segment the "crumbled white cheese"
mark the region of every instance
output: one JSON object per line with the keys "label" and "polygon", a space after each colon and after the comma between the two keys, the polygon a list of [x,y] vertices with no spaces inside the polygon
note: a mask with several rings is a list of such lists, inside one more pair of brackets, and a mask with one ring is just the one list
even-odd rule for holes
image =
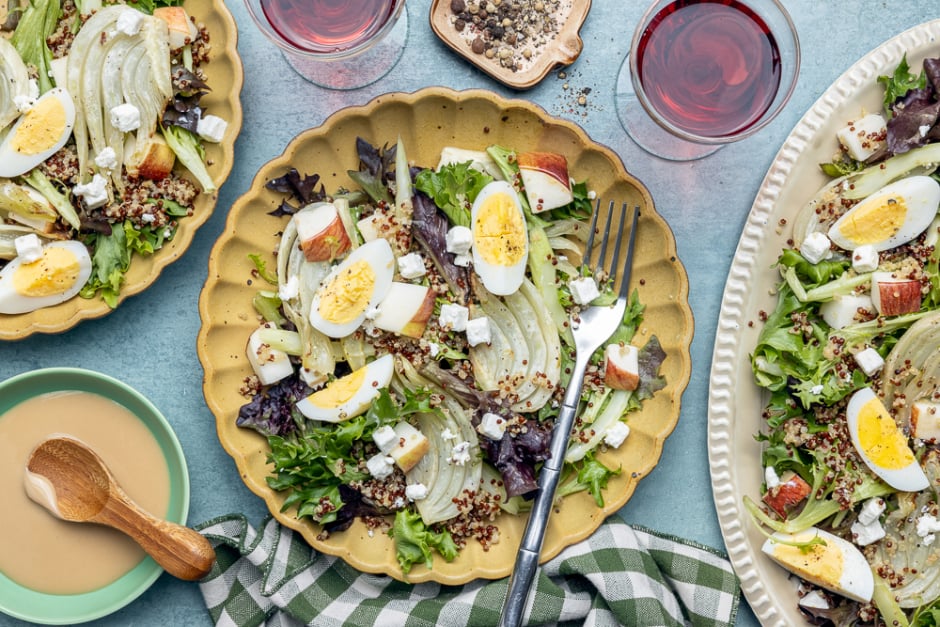
{"label": "crumbled white cheese", "polygon": [[862,507],[858,515],[858,520],[863,524],[869,524],[874,521],[879,519],[880,515],[885,511],[886,507],[885,501],[882,498],[876,497],[867,500]]}
{"label": "crumbled white cheese", "polygon": [[449,428],[445,428],[443,432],[442,431],[440,435],[441,439],[445,441],[456,440],[458,436],[449,430]]}
{"label": "crumbled white cheese", "polygon": [[99,208],[108,202],[107,180],[99,174],[95,174],[90,182],[86,184],[78,184],[74,186],[72,190],[74,195],[82,198],[87,208],[92,209]]}
{"label": "crumbled white cheese", "polygon": [[852,253],[852,266],[855,271],[859,273],[863,273],[872,272],[878,269],[879,265],[879,254],[872,245],[866,244],[855,249]]}
{"label": "crumbled white cheese", "polygon": [[855,354],[854,358],[860,369],[869,377],[874,376],[884,366],[884,360],[874,348],[869,347]]}
{"label": "crumbled white cheese", "polygon": [[39,237],[35,233],[31,233],[15,238],[14,242],[17,258],[21,259],[22,263],[30,264],[42,258],[42,243]]}
{"label": "crumbled white cheese", "polygon": [[285,283],[279,286],[278,295],[281,301],[288,301],[296,298],[299,294],[300,281],[298,275],[291,275]]}
{"label": "crumbled white cheese", "polygon": [[138,10],[129,8],[120,13],[116,21],[115,29],[118,33],[122,33],[130,36],[134,36],[140,31],[144,18],[144,14]]}
{"label": "crumbled white cheese", "polygon": [[823,233],[819,232],[812,232],[803,241],[800,247],[800,253],[810,264],[816,264],[829,257],[830,253],[831,243],[830,239]]}
{"label": "crumbled white cheese", "polygon": [[94,160],[95,164],[100,168],[110,170],[117,168],[118,164],[115,150],[110,146],[101,150],[96,156]]}
{"label": "crumbled white cheese", "polygon": [[765,484],[768,489],[772,489],[778,487],[781,483],[780,479],[773,466],[767,466],[764,473],[765,477]]}
{"label": "crumbled white cheese", "polygon": [[367,460],[366,465],[370,474],[377,479],[384,479],[391,475],[394,469],[394,459],[382,453],[378,453]]}
{"label": "crumbled white cheese", "polygon": [[917,519],[916,528],[917,535],[922,538],[924,538],[929,535],[940,531],[940,521],[934,516],[930,514],[924,514]]}
{"label": "crumbled white cheese", "polygon": [[141,123],[140,112],[137,107],[129,103],[123,103],[110,109],[109,113],[111,125],[122,132],[129,132],[138,129]]}
{"label": "crumbled white cheese", "polygon": [[466,324],[466,335],[469,346],[475,346],[491,342],[491,329],[488,317],[483,316],[469,320]]}
{"label": "crumbled white cheese", "polygon": [[867,524],[857,521],[851,525],[851,530],[855,544],[861,546],[865,546],[884,538],[886,534],[879,520],[877,519]]}
{"label": "crumbled white cheese", "polygon": [[223,119],[217,116],[211,115],[206,115],[201,117],[197,123],[196,132],[203,140],[214,143],[220,143],[224,137],[228,123]]}
{"label": "crumbled white cheese", "polygon": [[506,419],[496,413],[487,412],[483,416],[477,430],[483,435],[493,440],[501,440],[508,425]]}
{"label": "crumbled white cheese", "polygon": [[574,302],[580,305],[587,305],[600,295],[596,282],[592,277],[582,277],[568,282],[568,287],[572,295]]}
{"label": "crumbled white cheese", "polygon": [[452,449],[450,458],[448,459],[449,463],[462,466],[471,460],[469,449],[470,447],[470,443],[466,441],[462,441],[455,445]]}
{"label": "crumbled white cheese", "polygon": [[619,448],[629,435],[630,429],[626,423],[618,420],[618,421],[610,425],[607,429],[604,436],[604,443],[611,448]]}
{"label": "crumbled white cheese", "polygon": [[433,342],[428,342],[428,352],[431,357],[434,358],[439,354],[441,349],[440,344]]}
{"label": "crumbled white cheese", "polygon": [[442,328],[446,330],[448,329],[457,332],[461,332],[466,330],[469,319],[469,309],[461,305],[448,303],[442,305],[439,319],[439,323]]}
{"label": "crumbled white cheese", "polygon": [[399,272],[404,279],[416,279],[426,274],[426,269],[422,255],[417,252],[412,252],[398,258],[397,261]]}
{"label": "crumbled white cheese", "polygon": [[810,390],[812,394],[817,395],[821,395],[824,390],[824,386],[821,384],[815,384]]}
{"label": "crumbled white cheese", "polygon": [[370,321],[374,321],[378,317],[381,312],[380,306],[378,305],[368,307],[364,313],[366,320]]}
{"label": "crumbled white cheese", "polygon": [[374,431],[372,437],[374,442],[383,453],[387,453],[392,450],[398,441],[399,437],[391,426],[385,425]]}
{"label": "crumbled white cheese", "polygon": [[592,200],[596,199],[597,195],[596,191],[592,189],[587,192],[587,198],[591,200]]}
{"label": "crumbled white cheese", "polygon": [[151,213],[144,213],[140,215],[140,220],[145,223],[152,223],[156,221],[156,216]]}
{"label": "crumbled white cheese", "polygon": [[454,259],[454,265],[461,267],[468,267],[472,260],[472,255],[468,254],[457,254]]}
{"label": "crumbled white cheese", "polygon": [[445,238],[446,246],[446,251],[458,255],[466,255],[470,250],[472,243],[472,232],[467,226],[455,226],[448,230]]}
{"label": "crumbled white cheese", "polygon": [[424,484],[420,483],[406,485],[405,496],[410,501],[416,501],[425,499],[427,497],[429,490]]}

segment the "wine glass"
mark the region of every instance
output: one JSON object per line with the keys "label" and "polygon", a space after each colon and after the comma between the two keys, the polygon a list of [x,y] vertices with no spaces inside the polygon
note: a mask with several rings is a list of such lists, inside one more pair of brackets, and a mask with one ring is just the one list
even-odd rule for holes
{"label": "wine glass", "polygon": [[249,13],[264,35],[280,47],[287,61],[302,77],[319,86],[340,90],[356,89],[373,83],[390,71],[402,55],[407,37],[408,23],[405,0],[244,0]]}
{"label": "wine glass", "polygon": [[616,93],[616,109],[622,125],[632,139],[645,151],[668,160],[688,161],[712,154],[724,145],[752,135],[768,124],[786,105],[795,87],[800,65],[800,46],[795,27],[786,9],[776,0],[656,0],[643,15],[634,33],[630,50],[619,71]]}

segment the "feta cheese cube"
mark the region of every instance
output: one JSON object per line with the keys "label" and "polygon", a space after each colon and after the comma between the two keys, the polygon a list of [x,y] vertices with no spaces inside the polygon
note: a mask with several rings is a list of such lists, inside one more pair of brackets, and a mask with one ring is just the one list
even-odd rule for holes
{"label": "feta cheese cube", "polygon": [[95,174],[92,179],[86,184],[78,184],[73,187],[73,194],[82,198],[87,208],[92,209],[98,208],[106,204],[109,200],[107,185],[107,180],[99,174]]}
{"label": "feta cheese cube", "polygon": [[469,450],[470,446],[469,442],[463,441],[454,446],[452,449],[451,455],[447,462],[455,465],[464,466],[471,458]]}
{"label": "feta cheese cube", "polygon": [[384,479],[391,475],[394,469],[394,460],[383,453],[378,453],[368,459],[366,463],[367,469],[372,476],[377,479]]}
{"label": "feta cheese cube", "polygon": [[359,220],[357,223],[357,228],[364,242],[369,242],[379,238],[379,232],[376,223],[378,219],[378,214],[373,214]]}
{"label": "feta cheese cube", "polygon": [[[101,150],[96,156],[94,160],[96,166],[103,169],[110,170],[117,168],[118,164],[115,151],[112,147],[108,146]],[[132,11],[136,13],[138,11]]]}
{"label": "feta cheese cube", "polygon": [[507,420],[498,414],[487,412],[483,416],[477,430],[483,435],[493,440],[501,440],[508,425]]}
{"label": "feta cheese cube", "polygon": [[416,279],[426,274],[426,269],[422,255],[416,252],[412,252],[398,258],[397,261],[399,272],[404,279]]}
{"label": "feta cheese cube", "polygon": [[30,264],[42,258],[43,252],[42,242],[36,234],[32,233],[16,237],[14,242],[17,258],[21,259],[22,263]]}
{"label": "feta cheese cube", "polygon": [[457,304],[446,303],[442,305],[439,319],[439,323],[442,328],[451,330],[457,332],[462,332],[466,330],[469,319],[469,312],[468,308]]}
{"label": "feta cheese cube", "polygon": [[612,448],[619,448],[628,436],[630,432],[629,426],[625,423],[619,420],[607,428],[604,437],[604,441],[606,445]]}
{"label": "feta cheese cube", "polygon": [[814,609],[828,609],[829,605],[822,593],[818,590],[812,590],[799,599],[798,604],[803,607]]}
{"label": "feta cheese cube", "polygon": [[461,267],[468,267],[472,260],[472,255],[468,254],[456,254],[454,260],[454,265]]}
{"label": "feta cheese cube", "polygon": [[438,354],[440,354],[441,348],[440,344],[433,342],[428,342],[428,351],[429,355],[433,358],[437,357]]}
{"label": "feta cheese cube", "polygon": [[871,377],[881,370],[884,364],[884,360],[874,348],[870,347],[856,353],[854,357],[856,362],[860,368],[867,376]]}
{"label": "feta cheese cube", "polygon": [[445,238],[446,246],[446,251],[458,255],[466,255],[470,250],[472,243],[472,232],[468,227],[462,226],[455,226],[448,230]]}
{"label": "feta cheese cube", "polygon": [[912,436],[924,440],[935,440],[940,441],[940,404],[929,400],[925,400],[921,399],[914,402],[911,408],[911,414],[910,419]]}
{"label": "feta cheese cube", "polygon": [[866,244],[858,247],[852,253],[852,266],[855,271],[859,273],[863,273],[872,272],[878,269],[879,265],[879,254],[871,244]]}
{"label": "feta cheese cube", "polygon": [[129,8],[121,12],[118,16],[115,26],[116,32],[132,36],[136,35],[140,30],[145,15],[139,10]]}
{"label": "feta cheese cube", "polygon": [[765,484],[768,489],[772,489],[778,487],[780,484],[780,479],[773,466],[767,466],[765,469]]}
{"label": "feta cheese cube", "polygon": [[880,114],[869,114],[841,129],[836,134],[838,139],[845,149],[849,156],[858,161],[864,161],[880,149],[885,143],[887,135],[886,122]]}
{"label": "feta cheese cube", "polygon": [[399,437],[391,426],[385,425],[374,431],[372,437],[374,442],[383,453],[387,453],[392,450],[398,441]]}
{"label": "feta cheese cube", "polygon": [[123,103],[112,108],[109,113],[111,125],[122,132],[129,132],[139,128],[141,121],[139,108],[129,103]]}
{"label": "feta cheese cube", "polygon": [[475,346],[482,343],[489,343],[491,340],[491,329],[488,317],[483,316],[468,321],[466,327],[466,335],[469,346]]}
{"label": "feta cheese cube", "polygon": [[878,520],[881,514],[885,511],[886,507],[885,501],[881,498],[876,497],[867,500],[862,507],[858,515],[858,521],[865,525],[871,524],[874,521]]}
{"label": "feta cheese cube", "polygon": [[423,500],[427,497],[429,490],[424,484],[420,483],[406,485],[405,495],[408,500],[413,501]]}
{"label": "feta cheese cube", "polygon": [[328,380],[328,374],[317,372],[306,367],[301,366],[298,371],[301,379],[310,387],[315,389],[319,387]]}
{"label": "feta cheese cube", "polygon": [[582,277],[568,282],[568,287],[576,304],[583,305],[587,305],[600,295],[596,282],[592,277]]}
{"label": "feta cheese cube", "polygon": [[879,520],[876,519],[868,524],[864,524],[858,521],[852,524],[851,529],[855,543],[860,546],[865,546],[885,537],[885,532]]}
{"label": "feta cheese cube", "polygon": [[816,264],[829,257],[830,253],[831,243],[830,239],[823,233],[819,232],[812,232],[803,241],[800,247],[800,253],[810,264]]}
{"label": "feta cheese cube", "polygon": [[298,275],[294,275],[289,277],[285,283],[278,288],[278,297],[283,301],[288,301],[296,298],[299,294],[300,281]]}
{"label": "feta cheese cube", "polygon": [[217,116],[211,115],[201,116],[197,124],[196,132],[203,140],[214,143],[220,143],[224,137],[228,123],[223,119]]}

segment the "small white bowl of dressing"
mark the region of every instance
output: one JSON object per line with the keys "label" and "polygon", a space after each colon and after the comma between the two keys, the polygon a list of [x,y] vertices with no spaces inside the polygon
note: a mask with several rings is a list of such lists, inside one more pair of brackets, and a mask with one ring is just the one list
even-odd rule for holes
{"label": "small white bowl of dressing", "polygon": [[24,486],[26,459],[35,445],[53,434],[70,434],[92,447],[103,459],[129,496],[153,515],[185,526],[189,505],[189,477],[182,449],[169,423],[152,403],[128,385],[104,374],[78,368],[51,368],[26,372],[0,382],[0,491],[6,501],[0,511],[0,612],[16,618],[44,624],[73,624],[98,619],[127,605],[145,591],[164,571],[128,537],[113,529],[97,525],[79,524],[59,520],[28,497]]}

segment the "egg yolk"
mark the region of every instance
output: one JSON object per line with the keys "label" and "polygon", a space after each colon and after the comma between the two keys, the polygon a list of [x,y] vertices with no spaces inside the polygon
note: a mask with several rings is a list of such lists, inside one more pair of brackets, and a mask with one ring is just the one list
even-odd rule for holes
{"label": "egg yolk", "polygon": [[338,273],[321,291],[318,311],[323,319],[333,324],[344,324],[352,321],[365,311],[375,288],[376,278],[375,272],[367,261],[361,260],[351,264]]}
{"label": "egg yolk", "polygon": [[73,286],[78,278],[80,271],[80,267],[77,257],[70,251],[61,247],[44,247],[42,258],[32,263],[19,265],[13,277],[13,287],[19,294],[29,297],[44,297],[64,292]]}
{"label": "egg yolk", "polygon": [[473,234],[473,244],[479,256],[490,264],[502,266],[512,266],[524,259],[526,252],[525,230],[524,219],[513,198],[504,193],[492,195],[483,202],[478,212]]}
{"label": "egg yolk", "polygon": [[839,226],[839,230],[845,238],[857,244],[872,244],[881,242],[896,234],[905,221],[907,213],[907,205],[903,197],[891,195],[886,198],[868,201],[854,209],[845,222]]}
{"label": "egg yolk", "polygon": [[797,574],[828,588],[839,588],[844,565],[844,557],[840,548],[833,541],[826,544],[815,544],[809,547],[804,547],[781,544],[775,545],[773,549],[774,555],[779,561],[787,565]]}
{"label": "egg yolk", "polygon": [[859,409],[857,420],[858,424],[858,435],[859,443],[863,453],[872,463],[881,468],[892,470],[904,468],[915,462],[915,458],[908,445],[905,437],[901,432],[892,418],[878,398],[872,398]]}
{"label": "egg yolk", "polygon": [[32,107],[25,112],[22,119],[10,144],[11,148],[19,154],[30,155],[35,155],[53,146],[62,136],[66,129],[66,111],[59,99],[54,96],[41,99]]}
{"label": "egg yolk", "polygon": [[336,408],[349,401],[362,386],[365,380],[366,368],[364,367],[356,370],[349,374],[334,381],[321,390],[314,393],[308,397],[309,401],[316,406],[324,408]]}

